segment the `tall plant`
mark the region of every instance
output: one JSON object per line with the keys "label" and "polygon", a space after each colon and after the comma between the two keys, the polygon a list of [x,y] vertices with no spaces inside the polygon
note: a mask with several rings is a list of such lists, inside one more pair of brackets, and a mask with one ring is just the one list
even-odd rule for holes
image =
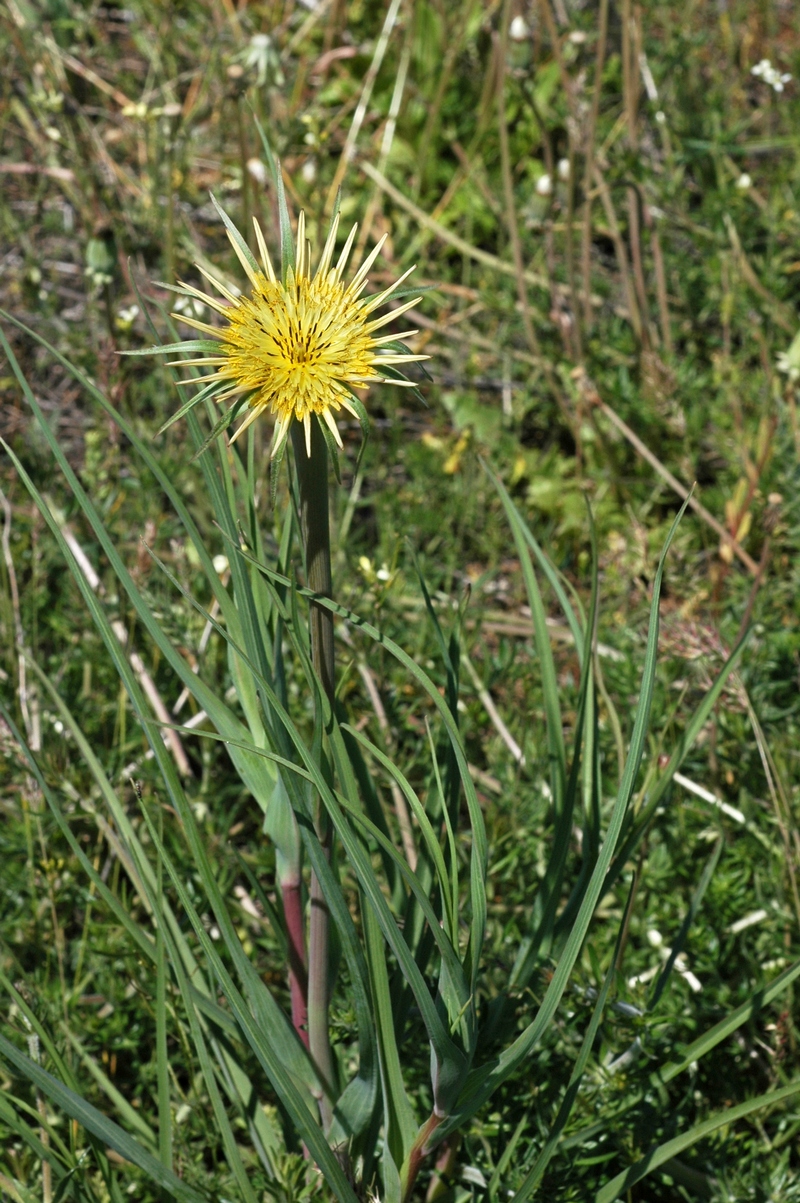
{"label": "tall plant", "polygon": [[[3,983],[45,1053],[49,1068],[0,1035],[0,1056],[83,1129],[109,1196],[121,1201],[121,1171],[106,1155],[110,1147],[167,1197],[195,1201],[205,1197],[202,1181],[183,1181],[174,1165],[167,1036],[171,998],[191,1036],[230,1177],[228,1197],[254,1203],[257,1197],[242,1151],[242,1128],[276,1198],[281,1197],[285,1153],[298,1139],[338,1203],[355,1203],[371,1190],[388,1203],[412,1203],[436,1148],[449,1150],[499,1088],[532,1057],[553,1023],[601,899],[616,886],[738,661],[740,645],[694,714],[667,765],[635,806],[655,681],[660,590],[674,523],[654,578],[647,643],[629,747],[607,824],[601,824],[602,783],[595,684],[597,589],[596,553],[588,611],[573,599],[499,478],[489,471],[509,523],[527,591],[542,682],[552,805],[552,841],[544,875],[531,891],[527,929],[518,949],[510,986],[522,991],[545,961],[555,967],[546,992],[520,1030],[504,1022],[506,996],[485,1007],[488,842],[459,727],[460,635],[443,631],[421,576],[419,584],[440,651],[445,690],[394,640],[334,599],[330,571],[327,476],[340,444],[333,413],[342,406],[366,425],[366,412],[350,387],[384,379],[407,385],[397,371],[411,358],[396,336],[373,337],[386,318],[369,317],[395,290],[360,300],[376,250],[348,286],[341,281],[353,235],[332,267],[338,222],[335,217],[315,276],[301,218],[295,245],[281,191],[282,272],[274,273],[259,227],[260,266],[225,213],[221,215],[253,291],[243,300],[209,276],[222,302],[185,287],[226,319],[222,329],[189,320],[203,337],[160,348],[198,356],[183,366],[215,369],[172,419],[185,417],[219,535],[204,534],[152,449],[85,374],[34,331],[27,332],[66,368],[124,434],[168,497],[204,572],[211,608],[158,563],[185,605],[200,613],[226,646],[235,702],[189,665],[157,617],[56,439],[2,331],[5,354],[73,496],[152,645],[209,719],[195,734],[224,742],[239,777],[260,810],[277,862],[278,905],[261,894],[288,967],[288,992],[265,985],[243,945],[183,784],[139,678],[51,508],[18,456],[5,448],[59,546],[153,750],[159,810],[140,801],[147,842],[55,685],[36,669],[93,777],[147,921],[135,921],[75,840],[58,797],[7,709],[3,711],[63,834],[98,894],[155,974],[158,1131],[154,1133],[102,1076],[114,1120],[87,1100],[79,1078],[18,988]],[[438,725],[431,733],[429,788],[418,792],[401,766],[376,745],[336,697],[335,621],[394,659],[429,699]],[[540,1148],[510,1144],[502,1165],[527,1165],[515,1199],[533,1198],[564,1134],[614,982],[612,957],[552,1130]],[[49,1166],[58,1198],[78,1182],[91,1198],[84,1157],[53,1129],[47,1144],[26,1102],[3,1090],[0,1115]],[[542,590],[545,581],[566,618],[581,665],[577,712],[568,741]],[[263,467],[256,459],[252,424],[265,410],[274,415],[273,481],[284,450],[291,444],[289,504],[273,508],[268,532],[254,499]],[[667,1082],[719,1043],[800,975],[796,964],[657,1072]],[[669,1141],[607,1183],[596,1200],[608,1203],[644,1175],[735,1115],[727,1111]],[[387,775],[412,815],[413,863],[381,803],[377,781]],[[173,809],[204,894],[193,897],[164,837],[165,806]],[[353,1032],[333,1046],[330,1001],[345,988],[352,1008]],[[405,1066],[421,1027],[430,1055],[430,1081],[421,1086]],[[313,721],[290,704],[289,682],[299,681],[313,709]],[[770,1104],[800,1089],[799,1083],[743,1104],[737,1115]],[[229,587],[214,566],[212,538],[218,538],[231,566]],[[579,872],[571,876],[569,848],[575,826],[583,831]],[[492,1201],[505,1194],[500,1171],[486,1188]],[[232,438],[222,436],[247,405],[250,409]],[[279,1108],[263,1108],[266,1081]],[[208,932],[203,912],[212,913],[219,941]],[[624,1124],[619,1111],[599,1123]]]}

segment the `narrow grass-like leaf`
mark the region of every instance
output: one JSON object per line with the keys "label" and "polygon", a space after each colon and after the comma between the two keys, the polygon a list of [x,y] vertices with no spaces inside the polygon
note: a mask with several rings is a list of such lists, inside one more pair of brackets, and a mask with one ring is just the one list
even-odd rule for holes
{"label": "narrow grass-like leaf", "polygon": [[86,1050],[78,1038],[72,1031],[65,1027],[65,1034],[72,1047],[80,1058],[82,1063],[114,1107],[127,1126],[145,1145],[153,1153],[158,1153],[158,1137],[137,1109],[133,1107],[116,1087],[96,1061]]}
{"label": "narrow grass-like leaf", "polygon": [[647,1009],[652,1012],[657,1005],[673,971],[676,961],[682,950],[690,928],[695,919],[705,894],[718,864],[724,845],[723,837],[719,837],[711,856],[705,866],[680,929],[672,945],[670,954],[656,982],[649,1000]]}
{"label": "narrow grass-like leaf", "polygon": [[611,1203],[650,1173],[698,1142],[721,1128],[726,1127],[755,1112],[775,1105],[800,1093],[800,1080],[791,1084],[717,1113],[705,1121],[694,1126],[688,1131],[659,1146],[653,1148],[646,1156],[618,1175],[595,1195],[594,1203]]}
{"label": "narrow grass-like leaf", "polygon": [[[35,1109],[13,1095],[6,1089],[0,1092],[0,1120],[27,1145],[37,1159],[50,1165],[56,1184],[61,1182],[64,1171],[64,1160],[52,1145],[46,1146],[41,1139],[41,1118],[37,1114]],[[33,1127],[26,1122],[19,1113],[26,1110],[36,1122]],[[35,1203],[41,1203],[41,1194],[36,1199]]]}
{"label": "narrow grass-like leaf", "polygon": [[[198,404],[213,396],[215,392],[223,388],[226,382],[221,379],[212,381],[181,405],[178,410],[167,419],[156,432],[158,437],[187,414]],[[230,415],[231,409],[227,413]]]}
{"label": "narrow grass-like leaf", "polygon": [[[166,1001],[167,971],[164,927],[163,867],[160,854],[157,859],[155,897],[156,945],[156,1056],[159,1156],[166,1169],[172,1171],[172,1119],[171,1115],[169,1065],[167,1043],[167,1012]],[[163,838],[163,812],[159,811],[160,834]]]}
{"label": "narrow grass-like leaf", "polygon": [[[500,481],[489,473],[500,495],[510,524],[522,571],[531,612],[536,648],[540,666],[546,723],[546,731],[554,811],[557,821],[564,809],[567,774],[560,699],[550,636],[547,628],[545,607],[538,581],[531,560],[527,527]],[[578,647],[583,645],[583,633],[575,640]]]}
{"label": "narrow grass-like leaf", "polygon": [[230,237],[256,276],[263,275],[263,271],[254,257],[242,235],[213,195],[209,195],[215,209],[223,222]]}
{"label": "narrow grass-like leaf", "polygon": [[[683,1050],[683,1056],[678,1060],[669,1062],[651,1074],[654,1088],[670,1082],[688,1069],[740,1027],[746,1023],[757,1013],[776,999],[800,977],[800,960],[787,969],[765,987],[757,991],[745,1002],[741,1004]],[[643,1092],[637,1092],[626,1099],[623,1105],[608,1112],[601,1121],[588,1125],[563,1140],[563,1148],[573,1148],[598,1135],[643,1100]]]}
{"label": "narrow grass-like leaf", "polygon": [[[581,786],[581,767],[585,762],[590,779],[595,768],[594,735],[594,687],[591,650],[597,619],[599,583],[596,532],[591,513],[589,514],[592,554],[592,587],[587,625],[577,649],[581,668],[581,678],[578,699],[573,754],[561,809],[556,809],[551,853],[543,880],[535,896],[531,916],[531,932],[521,943],[511,974],[511,984],[518,989],[527,986],[540,955],[550,948],[556,922],[556,911],[562,895],[572,834],[573,818]],[[579,878],[569,903],[578,906],[594,862],[585,857]],[[523,532],[528,528],[519,518]],[[520,556],[528,558],[523,550]]]}
{"label": "narrow grass-like leaf", "polygon": [[[235,399],[220,418],[215,422],[210,432],[192,456],[192,462],[200,458],[203,454],[235,419],[241,410],[248,402],[252,394],[248,393]],[[192,410],[193,405],[184,406],[181,416]]]}
{"label": "narrow grass-like leaf", "polygon": [[482,467],[493,483],[500,497],[512,527],[516,529],[532,552],[541,570],[550,584],[568,623],[579,655],[581,655],[584,639],[580,624],[565,589],[560,576],[523,519],[503,483],[485,462]]}
{"label": "narrow grass-like leaf", "polygon": [[[305,1141],[340,1203],[356,1203],[356,1197],[339,1163],[325,1141],[321,1130],[312,1113],[311,1102],[304,1091],[298,1089],[298,1080],[285,1069],[279,1054],[283,1052],[276,1044],[277,1033],[264,1025],[265,1011],[258,1004],[261,994],[250,995],[256,1005],[255,1014],[235,984],[208,933],[190,898],[182,877],[160,842],[157,830],[145,810],[149,833],[158,849],[182,905],[241,1030],[273,1085],[297,1130]],[[217,909],[219,898],[210,898],[218,924],[222,921],[221,932],[229,953],[233,954],[238,973],[244,971],[245,980],[256,972],[246,960],[226,914]],[[284,1040],[295,1036],[287,1024]]]}
{"label": "narrow grass-like leaf", "polygon": [[740,1027],[751,1019],[753,1015],[771,1003],[793,984],[800,976],[800,959],[767,985],[754,993],[751,998],[741,1004],[685,1048],[680,1059],[666,1064],[657,1073],[657,1078],[667,1084],[699,1060]]}
{"label": "narrow grass-like leaf", "polygon": [[207,339],[187,339],[168,344],[160,344],[150,347],[122,351],[118,353],[127,357],[150,357],[157,355],[182,353],[213,352],[219,353],[220,345],[218,341]]}
{"label": "narrow grass-like leaf", "polygon": [[432,702],[444,724],[454,752],[472,823],[473,841],[473,852],[477,857],[476,872],[485,875],[487,852],[485,829],[479,804],[458,729],[449,707],[440,694],[435,683],[403,648],[373,625],[346,607],[323,595],[295,584],[286,576],[259,562],[231,540],[227,540],[238,552],[274,584],[289,590],[296,589],[298,597],[304,597],[345,620],[355,630],[361,631],[378,645],[384,647],[415,679]]}
{"label": "narrow grass-like leaf", "polygon": [[614,978],[623,935],[627,928],[635,893],[632,881],[611,960],[600,991],[565,1093],[547,1140],[533,1166],[513,1196],[518,1203],[525,1203],[534,1193],[559,1145],[561,1137],[575,1103],[583,1076],[603,1017],[607,1000]]}
{"label": "narrow grass-like leaf", "polygon": [[137,1141],[115,1123],[16,1048],[13,1044],[0,1034],[0,1054],[21,1073],[54,1104],[121,1156],[139,1168],[154,1182],[168,1192],[171,1197],[191,1203],[203,1203],[204,1196],[189,1186],[168,1169]]}
{"label": "narrow grass-like leaf", "polygon": [[[262,676],[253,664],[248,662],[249,668],[255,675],[269,710],[280,724],[303,765],[303,769],[284,757],[264,751],[261,755],[295,773],[305,774],[318,792],[354,869],[360,884],[376,909],[384,935],[397,957],[404,975],[411,986],[437,1056],[444,1062],[461,1067],[464,1059],[450,1039],[436,1010],[427,987],[391,912],[367,856],[345,817],[342,807],[348,808],[347,800],[334,795],[326,778],[277,696],[271,683]],[[232,647],[231,637],[183,587],[159,560],[164,572],[176,588],[205,618]],[[403,860],[380,830],[372,826],[365,815],[357,813],[352,816],[366,826],[376,840],[385,842],[386,851],[397,860],[399,869]],[[448,942],[434,920],[443,955],[448,955]],[[242,556],[258,566],[269,577],[278,577],[242,551]],[[240,648],[233,647],[234,653],[247,662],[246,653]],[[287,578],[280,577],[280,583],[293,588]],[[307,592],[321,603],[324,596]],[[452,969],[458,977],[457,960]],[[452,721],[448,708],[443,705],[444,711]],[[437,701],[442,702],[434,686]],[[408,879],[412,889],[417,885]],[[145,722],[152,724],[154,720],[147,718]]]}
{"label": "narrow grass-like leaf", "polygon": [[629,831],[625,836],[609,871],[604,894],[612,888],[618,876],[642,839],[664,796],[671,784],[675,773],[679,771],[686,756],[693,746],[717,703],[728,678],[737,666],[751,633],[749,629],[742,637],[723,666],[711,688],[705,695],[679,737],[675,748],[665,769],[649,792]]}
{"label": "narrow grass-like leaf", "polygon": [[638,774],[647,732],[655,678],[658,641],[660,592],[666,557],[679,522],[686,508],[685,503],[672,524],[655,574],[646,652],[636,716],[627,760],[605,839],[574,924],[538,1012],[531,1024],[491,1063],[470,1074],[465,1089],[453,1114],[437,1132],[437,1137],[442,1138],[465,1123],[531,1052],[552,1021],[587,933],[624,820]]}
{"label": "narrow grass-like leaf", "polygon": [[346,723],[341,728],[367,750],[374,759],[378,761],[398,786],[409,805],[419,825],[424,845],[435,867],[439,889],[445,906],[448,899],[448,875],[440,844],[437,838],[425,809],[407,779],[391,758],[384,753],[367,737],[365,733]]}
{"label": "narrow grass-like leaf", "polygon": [[[251,998],[265,1030],[271,1033],[278,1056],[288,1059],[298,1080],[304,1080],[308,1075],[303,1052],[284,1016],[250,964],[241,954],[241,949],[219,894],[215,877],[208,864],[204,847],[196,832],[193,815],[174,771],[174,766],[157,735],[150,741],[162,774],[187,831],[194,856],[219,925],[233,946],[234,957],[239,953],[238,968],[250,988]],[[79,570],[73,566],[76,579],[131,699],[136,713],[143,725],[149,730],[150,715],[136,679],[101,607]],[[9,449],[12,460],[51,528],[68,563],[72,564],[71,554],[56,523],[18,459]],[[123,580],[127,574],[98,519],[97,528]],[[158,638],[162,633],[145,605],[141,603],[143,617]],[[212,709],[219,709],[216,696],[207,689]],[[261,764],[261,758],[252,758],[252,765]],[[97,519],[91,508],[89,514]],[[135,590],[134,605],[138,595]],[[245,730],[237,723],[238,730]]]}
{"label": "narrow grass-like leaf", "polygon": [[375,1022],[378,1035],[386,1128],[386,1137],[395,1165],[402,1164],[415,1139],[417,1126],[404,1084],[395,1030],[396,1023],[385,960],[385,948],[377,921],[369,905],[362,908],[366,951],[370,972]]}
{"label": "narrow grass-like leaf", "polygon": [[294,273],[295,267],[295,254],[294,243],[286,199],[281,167],[278,157],[274,154],[261,124],[256,115],[253,114],[254,119],[277,194],[281,244],[281,270],[282,278],[285,284],[290,268]]}

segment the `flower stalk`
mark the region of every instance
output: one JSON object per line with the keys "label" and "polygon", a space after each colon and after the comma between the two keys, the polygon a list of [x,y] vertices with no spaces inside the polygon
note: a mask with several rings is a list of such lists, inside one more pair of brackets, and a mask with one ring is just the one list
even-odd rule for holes
{"label": "flower stalk", "polygon": [[[300,521],[308,588],[329,598],[332,594],[327,447],[317,419],[311,421],[310,449],[303,425],[294,421],[291,431],[299,489]],[[316,874],[312,874],[310,896],[308,995],[308,1047],[326,1090],[320,1101],[320,1111],[323,1127],[327,1130],[332,1119],[331,1097],[334,1080],[333,1057],[329,1038],[330,968],[330,913]],[[335,671],[332,613],[312,601],[310,609],[310,624],[312,663],[330,705],[334,703]],[[315,806],[314,823],[317,837],[328,860],[331,853],[331,827],[319,798]]]}

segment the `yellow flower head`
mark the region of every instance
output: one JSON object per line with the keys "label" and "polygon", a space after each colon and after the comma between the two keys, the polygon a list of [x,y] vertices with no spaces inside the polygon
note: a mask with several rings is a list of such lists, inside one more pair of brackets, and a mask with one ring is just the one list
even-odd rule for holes
{"label": "yellow flower head", "polygon": [[228,236],[252,287],[250,297],[238,297],[202,268],[198,269],[222,297],[222,301],[183,284],[181,291],[201,300],[224,318],[227,325],[217,328],[177,312],[174,318],[219,341],[207,347],[215,353],[179,363],[183,366],[212,366],[217,370],[201,382],[221,381],[214,400],[222,401],[248,395],[250,411],[235,433],[232,442],[263,412],[275,416],[272,456],[282,448],[293,419],[303,423],[307,451],[310,455],[312,413],[326,423],[339,448],[342,444],[334,416],[342,408],[359,418],[360,403],[350,390],[383,382],[414,387],[414,383],[385,372],[385,368],[429,357],[405,353],[387,345],[410,336],[413,331],[378,337],[380,328],[418,303],[420,296],[377,318],[370,315],[387,300],[414,269],[410,268],[391,286],[375,296],[362,297],[371,268],[386,238],[382,238],[347,285],[341,281],[358,227],[353,228],[334,267],[333,257],[338,225],[338,214],[333,221],[315,274],[310,271],[311,248],[305,236],[305,214],[299,214],[296,261],[283,282],[276,277],[258,221],[254,222],[262,266],[250,255],[240,235],[228,224]]}

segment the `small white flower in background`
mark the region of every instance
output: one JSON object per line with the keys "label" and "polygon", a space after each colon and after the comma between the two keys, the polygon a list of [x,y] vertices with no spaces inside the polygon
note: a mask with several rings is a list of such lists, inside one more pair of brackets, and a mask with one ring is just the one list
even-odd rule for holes
{"label": "small white flower in background", "polygon": [[212,563],[215,570],[219,576],[223,576],[229,567],[227,556],[220,554],[215,556],[214,557]]}
{"label": "small white flower in background", "polygon": [[773,67],[769,59],[763,59],[751,69],[751,74],[762,79],[766,83],[773,88],[775,92],[780,93],[784,91],[785,84],[789,82],[792,78],[791,74],[779,72],[777,68]]}
{"label": "small white flower in background", "polygon": [[203,318],[206,312],[206,306],[201,302],[193,298],[187,297],[180,295],[174,303],[174,310],[179,313],[188,315],[200,320]]}
{"label": "small white flower in background", "polygon": [[128,307],[119,309],[116,314],[115,319],[115,327],[121,331],[126,331],[130,330],[136,317],[137,317],[140,311],[138,305],[134,304]]}
{"label": "small white flower in background", "polygon": [[787,376],[790,382],[794,384],[800,377],[800,331],[795,336],[787,351],[779,353],[777,357],[777,370]]}
{"label": "small white flower in background", "polygon": [[658,124],[662,125],[666,124],[666,115],[662,110],[658,110],[655,114],[655,119]]}
{"label": "small white flower in background", "polygon": [[539,177],[536,183],[535,189],[538,195],[543,196],[548,196],[552,194],[553,188],[552,179],[550,175],[546,173]]}
{"label": "small white flower in background", "polygon": [[736,182],[736,187],[743,191],[749,190],[752,185],[752,178],[747,172],[741,173]]}
{"label": "small white flower in background", "polygon": [[313,158],[307,158],[303,164],[301,170],[301,176],[306,183],[313,183],[317,175],[317,169],[315,161]]}
{"label": "small white flower in background", "polygon": [[245,67],[255,71],[258,85],[263,86],[271,76],[279,87],[283,82],[283,76],[280,66],[280,60],[269,35],[264,33],[257,33],[252,36],[248,45],[239,57]]}
{"label": "small white flower in background", "polygon": [[146,103],[142,102],[134,102],[123,107],[121,111],[122,116],[126,117],[135,118],[141,120],[147,117],[148,113],[148,108]]}
{"label": "small white flower in background", "polygon": [[557,168],[557,173],[560,180],[565,181],[569,180],[570,174],[570,162],[568,158],[563,158],[558,161]]}
{"label": "small white flower in background", "polygon": [[261,159],[254,157],[248,160],[246,165],[248,173],[261,187],[265,186],[267,181],[267,170],[266,166]]}
{"label": "small white flower in background", "polygon": [[509,27],[509,36],[511,40],[518,42],[526,41],[529,36],[529,28],[523,16],[517,15],[512,20]]}

